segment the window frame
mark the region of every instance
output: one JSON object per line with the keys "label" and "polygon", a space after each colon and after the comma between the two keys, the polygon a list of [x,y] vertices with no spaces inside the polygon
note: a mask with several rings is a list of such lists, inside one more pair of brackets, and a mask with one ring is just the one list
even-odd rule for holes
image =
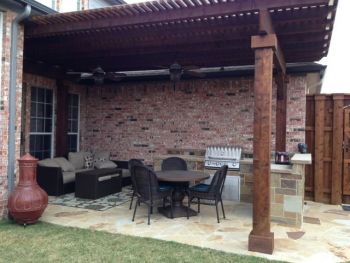
{"label": "window frame", "polygon": [[[53,158],[54,156],[55,149],[54,145],[55,135],[55,93],[53,89],[37,86],[33,86],[31,87],[30,98],[30,110],[29,115],[30,113],[29,120],[29,153],[30,151],[30,141],[31,135],[51,135],[50,146],[50,158]],[[52,92],[52,100],[51,105],[52,103],[51,123],[51,132],[32,132],[31,129],[31,121],[32,117],[31,115],[32,107],[32,103],[42,103],[38,101],[33,101],[32,94],[33,89],[41,89],[48,90]]]}
{"label": "window frame", "polygon": [[[77,132],[69,132],[69,126],[67,132],[67,136],[70,135],[75,135],[77,136],[77,140],[76,151],[79,152],[80,150],[80,94],[74,93],[69,93],[69,95],[73,95],[78,97],[78,101],[77,110],[78,108],[77,117]],[[67,119],[67,121],[69,125],[69,120],[74,120],[69,118],[71,117],[69,115]],[[68,98],[68,100],[70,104],[70,100]],[[70,107],[70,105],[67,106]],[[69,109],[68,112],[69,114]]]}

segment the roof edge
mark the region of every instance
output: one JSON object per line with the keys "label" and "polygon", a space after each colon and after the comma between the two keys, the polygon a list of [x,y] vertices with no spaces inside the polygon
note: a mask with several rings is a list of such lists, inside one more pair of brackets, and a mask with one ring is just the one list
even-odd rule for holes
{"label": "roof edge", "polygon": [[31,15],[41,15],[54,14],[58,13],[58,12],[36,1],[32,0],[2,0],[0,4],[0,8],[9,9],[17,13],[22,12],[25,5],[29,5],[32,7],[32,11]]}

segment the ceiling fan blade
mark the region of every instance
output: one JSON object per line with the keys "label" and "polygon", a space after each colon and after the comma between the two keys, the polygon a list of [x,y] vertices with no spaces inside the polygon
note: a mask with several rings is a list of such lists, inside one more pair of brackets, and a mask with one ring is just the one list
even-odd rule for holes
{"label": "ceiling fan blade", "polygon": [[195,70],[201,68],[195,65],[189,65],[187,66],[183,66],[183,69],[186,70]]}
{"label": "ceiling fan blade", "polygon": [[68,75],[79,75],[83,73],[84,72],[75,72],[69,71],[65,73]]}
{"label": "ceiling fan blade", "polygon": [[203,73],[196,71],[189,70],[185,70],[184,73],[187,75],[194,76],[192,77],[204,78],[206,75]]}
{"label": "ceiling fan blade", "polygon": [[83,72],[80,74],[80,78],[85,79],[89,78],[93,78],[94,74],[93,76],[93,73],[87,73]]}
{"label": "ceiling fan blade", "polygon": [[128,75],[126,73],[116,72],[108,72],[107,74],[108,76],[112,75],[111,76],[121,77],[125,77]]}
{"label": "ceiling fan blade", "polygon": [[128,76],[126,75],[128,74],[116,72],[108,72],[106,76],[106,78],[111,80],[114,81],[119,81]]}

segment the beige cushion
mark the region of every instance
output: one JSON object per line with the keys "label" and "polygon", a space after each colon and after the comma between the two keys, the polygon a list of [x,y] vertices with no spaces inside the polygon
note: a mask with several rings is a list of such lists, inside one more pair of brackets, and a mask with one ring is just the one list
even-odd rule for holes
{"label": "beige cushion", "polygon": [[130,173],[129,169],[122,169],[122,176],[123,178],[128,177],[132,176],[130,174]]}
{"label": "beige cushion", "polygon": [[117,166],[113,161],[107,160],[106,161],[100,162],[96,162],[95,164],[95,168],[99,169],[110,168],[116,168]]}
{"label": "beige cushion", "polygon": [[119,177],[121,175],[117,174],[111,174],[113,175],[109,175],[103,176],[98,178],[99,183],[100,182],[104,181],[109,180],[115,177]]}
{"label": "beige cushion", "polygon": [[53,159],[47,158],[49,159],[45,159],[38,161],[38,165],[45,167],[54,167],[58,168],[61,166]]}
{"label": "beige cushion", "polygon": [[85,162],[84,157],[89,153],[87,152],[69,152],[68,157],[69,162],[73,165],[75,169],[83,169],[84,167]]}
{"label": "beige cushion", "polygon": [[99,177],[98,180],[100,182],[110,180],[112,177],[110,175],[106,175],[106,176]]}
{"label": "beige cushion", "polygon": [[63,181],[64,184],[72,182],[76,181],[75,180],[75,172],[69,171],[71,172],[64,172],[62,173]]}
{"label": "beige cushion", "polygon": [[62,169],[63,172],[71,172],[75,170],[73,165],[66,159],[63,157],[58,157],[54,158],[54,159],[56,163],[57,162]]}
{"label": "beige cushion", "polygon": [[83,172],[87,171],[94,170],[93,168],[85,168],[81,169],[75,170],[76,173]]}

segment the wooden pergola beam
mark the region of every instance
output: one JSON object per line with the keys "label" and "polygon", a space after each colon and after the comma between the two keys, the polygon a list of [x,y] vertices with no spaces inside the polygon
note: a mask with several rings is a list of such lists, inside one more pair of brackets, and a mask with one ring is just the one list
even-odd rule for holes
{"label": "wooden pergola beam", "polygon": [[276,117],[276,129],[275,150],[284,152],[286,149],[286,140],[287,98],[286,69],[286,65],[285,58],[276,36],[274,27],[272,19],[269,11],[265,9],[259,11],[259,34],[263,36],[269,36],[273,38],[274,44],[273,51],[274,49],[274,63],[277,69],[276,81],[277,87]]}
{"label": "wooden pergola beam", "polygon": [[259,10],[259,35],[270,35],[271,38],[275,38],[276,39],[270,41],[275,41],[274,46],[274,54],[275,64],[278,68],[284,75],[286,72],[286,65],[283,53],[278,41],[273,24],[270,13],[267,9],[261,9],[263,10]]}
{"label": "wooden pergola beam", "polygon": [[[90,29],[100,30],[105,28],[109,28],[121,26],[140,24],[145,24],[174,21],[192,18],[223,16],[238,13],[250,12],[263,9],[272,9],[316,5],[327,5],[329,0],[291,0],[287,1],[283,0],[258,0],[235,0],[237,1],[219,2],[221,3],[197,5],[193,7],[187,7],[155,12],[148,11],[142,14],[124,15],[120,15],[110,16],[102,18],[97,15],[98,19],[92,19],[88,14],[98,14],[99,11],[85,11],[85,19],[81,21],[74,19],[74,14],[59,14],[47,16],[43,18],[32,19],[43,25],[29,24],[27,28],[26,36],[31,37],[79,31]],[[109,9],[112,14],[114,9],[117,12],[124,9],[134,10],[134,5],[116,6]],[[44,23],[51,19],[51,23]]]}

